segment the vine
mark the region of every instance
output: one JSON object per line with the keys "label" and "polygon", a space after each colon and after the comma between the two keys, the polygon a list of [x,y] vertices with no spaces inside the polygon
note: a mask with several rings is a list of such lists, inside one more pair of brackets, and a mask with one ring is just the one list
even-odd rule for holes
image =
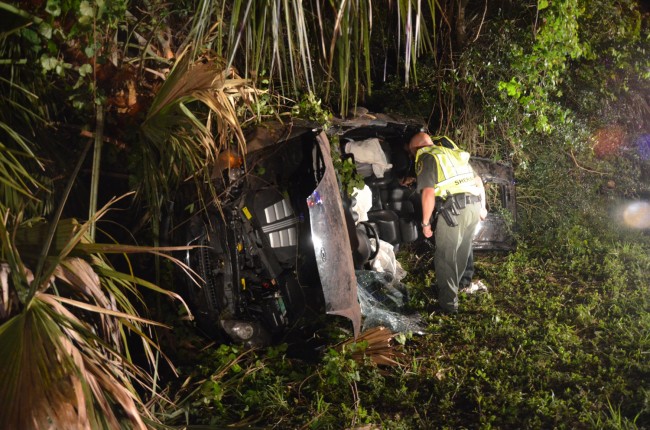
{"label": "vine", "polygon": [[539,28],[534,28],[535,37],[530,49],[515,45],[512,54],[513,59],[510,66],[514,74],[509,81],[500,81],[497,88],[508,97],[513,98],[522,110],[522,126],[526,133],[538,132],[544,134],[550,134],[553,129],[553,123],[570,121],[570,112],[555,101],[562,96],[561,84],[569,59],[578,59],[588,51],[588,46],[580,41],[578,20],[585,11],[579,0],[565,0],[549,2],[545,0],[539,0],[538,9],[542,23]]}

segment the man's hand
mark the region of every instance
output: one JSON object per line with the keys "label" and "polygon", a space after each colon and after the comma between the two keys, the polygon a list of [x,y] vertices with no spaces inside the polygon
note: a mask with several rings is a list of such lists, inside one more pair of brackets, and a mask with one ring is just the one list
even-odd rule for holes
{"label": "man's hand", "polygon": [[486,219],[487,215],[488,214],[487,209],[482,207],[480,210],[479,217],[480,215],[480,220],[482,221]]}
{"label": "man's hand", "polygon": [[399,180],[399,184],[403,186],[410,186],[414,183],[416,182],[416,178],[407,176]]}
{"label": "man's hand", "polygon": [[432,227],[431,225],[425,225],[427,226],[423,226],[423,233],[426,238],[430,238],[433,234]]}

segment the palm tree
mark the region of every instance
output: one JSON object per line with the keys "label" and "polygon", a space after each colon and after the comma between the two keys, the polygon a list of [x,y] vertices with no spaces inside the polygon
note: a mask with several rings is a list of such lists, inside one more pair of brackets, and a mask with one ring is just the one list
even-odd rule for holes
{"label": "palm tree", "polygon": [[[3,372],[0,378],[0,421],[9,428],[145,428],[152,420],[138,393],[146,386],[155,395],[155,381],[132,360],[127,337],[139,338],[151,366],[155,368],[160,352],[146,327],[158,324],[139,315],[145,306],[137,285],[179,299],[176,294],[162,289],[131,272],[125,273],[114,269],[106,255],[147,252],[166,257],[165,252],[173,249],[94,243],[89,232],[115,201],[110,201],[85,223],[61,217],[76,177],[90,150],[90,143],[85,146],[62,194],[56,212],[41,199],[43,194],[52,193],[31,171],[45,165],[36,152],[47,153],[24,136],[33,129],[46,128],[48,107],[43,105],[38,92],[29,90],[21,82],[38,87],[39,73],[32,75],[15,58],[16,52],[10,38],[16,29],[0,34],[0,45],[6,68],[17,69],[12,81],[3,76],[1,83],[10,90],[2,92],[3,108],[0,112],[0,181],[3,185],[0,198],[0,349]],[[37,18],[2,2],[1,8],[16,16],[21,26],[41,22]]]}
{"label": "palm tree", "polygon": [[[79,224],[70,219],[56,223],[55,236],[50,238],[50,226],[43,224],[38,228],[18,227],[11,231],[1,227],[3,263],[0,267],[0,322],[0,362],[5,370],[2,375],[0,419],[11,428],[84,428],[146,428],[143,419],[149,417],[136,388],[153,386],[152,378],[131,360],[126,338],[128,333],[140,338],[151,364],[155,365],[156,344],[147,334],[145,326],[158,324],[140,316],[132,299],[143,300],[135,286],[139,285],[179,298],[132,274],[115,271],[104,256],[108,253],[162,252],[166,249],[146,249],[119,245],[95,244],[87,240],[90,223]],[[31,253],[43,239],[53,245],[39,257]],[[12,216],[7,211],[1,211],[4,220]],[[128,424],[123,423],[119,409],[125,414]],[[97,214],[106,213],[106,207]]]}

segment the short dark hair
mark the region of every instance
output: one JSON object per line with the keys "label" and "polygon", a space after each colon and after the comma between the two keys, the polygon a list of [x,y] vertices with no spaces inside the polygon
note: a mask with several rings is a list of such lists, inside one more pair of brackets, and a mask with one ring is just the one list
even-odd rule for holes
{"label": "short dark hair", "polygon": [[437,136],[432,138],[433,143],[436,145],[442,146],[449,149],[454,149],[454,143],[446,136]]}

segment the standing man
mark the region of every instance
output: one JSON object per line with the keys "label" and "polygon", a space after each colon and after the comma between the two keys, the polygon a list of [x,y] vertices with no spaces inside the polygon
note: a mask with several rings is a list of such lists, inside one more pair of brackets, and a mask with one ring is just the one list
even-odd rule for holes
{"label": "standing man", "polygon": [[459,149],[454,142],[445,136],[432,137],[422,132],[413,136],[409,143],[409,150],[416,160],[417,190],[421,192],[422,210],[422,229],[424,236],[428,238],[434,235],[431,224],[434,211],[438,217],[435,233],[436,247],[434,261],[438,290],[438,299],[441,312],[458,313],[458,295],[459,283],[468,262],[475,230],[479,220],[486,217],[484,188],[480,177],[476,175],[469,163],[470,154]]}

